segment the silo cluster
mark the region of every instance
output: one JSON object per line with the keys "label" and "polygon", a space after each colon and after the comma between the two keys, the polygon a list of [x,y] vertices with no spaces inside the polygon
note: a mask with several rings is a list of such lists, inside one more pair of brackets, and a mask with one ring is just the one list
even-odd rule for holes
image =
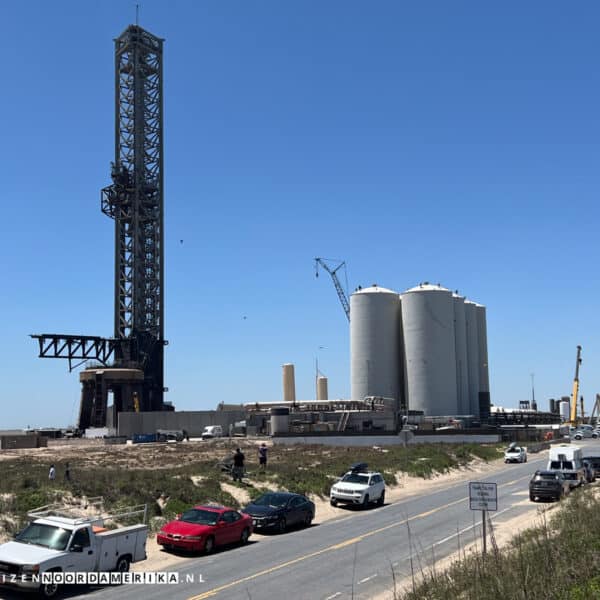
{"label": "silo cluster", "polygon": [[376,286],[357,290],[351,297],[351,392],[353,400],[360,400],[367,396],[381,396],[395,399],[399,406],[404,403],[411,410],[423,411],[426,416],[474,415],[484,417],[488,415],[490,406],[487,349],[486,308],[440,286],[424,283],[401,294]]}

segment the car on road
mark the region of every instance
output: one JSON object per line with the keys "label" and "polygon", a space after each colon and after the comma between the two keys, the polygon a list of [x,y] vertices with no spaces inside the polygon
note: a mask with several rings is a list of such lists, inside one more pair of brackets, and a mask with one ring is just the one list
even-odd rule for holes
{"label": "car on road", "polygon": [[570,493],[571,486],[569,482],[560,471],[551,471],[539,470],[535,472],[529,484],[529,497],[531,501],[543,500],[547,499],[554,500],[559,500]]}
{"label": "car on road", "polygon": [[167,549],[174,550],[176,549],[209,554],[217,547],[230,544],[246,544],[253,531],[252,518],[233,509],[221,506],[205,505],[199,505],[189,509],[172,521],[164,525],[157,535],[157,543]]}
{"label": "car on road", "polygon": [[380,473],[368,470],[366,463],[357,463],[351,466],[350,470],[341,477],[330,489],[330,503],[333,507],[340,503],[359,505],[366,509],[374,500],[380,506],[384,504],[385,500],[385,481]]}
{"label": "car on road", "polygon": [[218,425],[211,425],[205,427],[201,435],[202,439],[204,440],[223,437],[223,433],[222,426]]}
{"label": "car on road", "polygon": [[592,425],[586,424],[579,425],[575,430],[570,432],[572,438],[579,441],[585,438],[591,438],[596,439],[599,437],[599,433],[594,429]]}
{"label": "car on road", "polygon": [[517,445],[513,443],[506,449],[504,455],[504,459],[505,463],[527,463],[527,453],[525,448]]}
{"label": "car on road", "polygon": [[262,495],[243,508],[242,512],[250,516],[255,530],[274,531],[278,533],[284,533],[288,527],[297,526],[310,526],[315,516],[315,504],[303,495],[285,492],[270,492]]}

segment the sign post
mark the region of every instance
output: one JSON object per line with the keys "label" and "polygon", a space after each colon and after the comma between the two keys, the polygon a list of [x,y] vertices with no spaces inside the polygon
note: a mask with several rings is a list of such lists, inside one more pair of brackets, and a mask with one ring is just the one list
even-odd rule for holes
{"label": "sign post", "polygon": [[482,510],[482,526],[483,548],[483,555],[486,555],[487,546],[486,523],[486,513],[488,510],[497,511],[497,484],[484,482],[469,482],[469,501],[471,510]]}

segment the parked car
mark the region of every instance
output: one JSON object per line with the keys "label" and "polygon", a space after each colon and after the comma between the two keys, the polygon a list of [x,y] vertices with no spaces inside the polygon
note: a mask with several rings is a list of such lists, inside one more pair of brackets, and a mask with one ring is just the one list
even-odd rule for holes
{"label": "parked car", "polygon": [[310,526],[315,515],[315,504],[303,495],[293,493],[281,492],[270,492],[262,495],[246,506],[242,511],[250,516],[255,530],[263,529],[283,533],[290,526],[301,525],[306,527]]}
{"label": "parked car", "polygon": [[569,482],[560,471],[547,471],[539,470],[535,472],[529,484],[529,497],[531,501],[547,499],[554,500],[559,500],[570,492],[571,487]]}
{"label": "parked car", "polygon": [[234,543],[245,544],[253,532],[252,520],[250,516],[227,507],[207,505],[200,505],[189,509],[172,521],[163,526],[157,536],[157,543],[167,549],[176,549],[200,552],[210,554],[216,547]]}
{"label": "parked car", "polygon": [[357,463],[352,465],[350,470],[346,473],[331,487],[330,494],[330,504],[335,507],[339,503],[362,505],[363,508],[367,508],[371,502],[376,501],[379,506],[383,505],[385,500],[385,481],[380,473],[369,471],[366,463]]}
{"label": "parked car", "polygon": [[559,446],[555,446],[550,449],[548,459],[547,470],[552,471],[560,471],[569,482],[572,487],[576,487],[585,483],[585,473],[583,465],[583,459],[582,450],[580,447],[568,444],[562,444]]}
{"label": "parked car", "polygon": [[586,453],[583,457],[583,461],[588,463],[592,469],[594,473],[594,479],[600,476],[600,454],[592,454]]}
{"label": "parked car", "polygon": [[[84,517],[76,516],[69,506],[57,508],[52,504],[27,513],[32,521],[10,541],[0,545],[0,587],[15,587],[24,591],[37,591],[42,597],[49,598],[56,597],[60,591],[60,583],[37,580],[33,577],[59,572],[66,574],[76,572],[127,572],[131,563],[145,560],[148,528],[144,523],[113,529],[103,527],[107,521],[115,521],[118,516],[94,516]],[[138,513],[141,517],[146,511],[131,507],[130,516]]]}
{"label": "parked car", "polygon": [[595,481],[596,480],[595,471],[590,462],[584,459],[583,462],[584,469],[585,473],[585,478],[587,483],[591,483]]}
{"label": "parked car", "polygon": [[523,463],[527,462],[527,453],[525,448],[517,445],[513,443],[506,449],[504,455],[504,459],[505,463],[511,463],[515,462],[519,463]]}
{"label": "parked car", "polygon": [[212,425],[210,426],[206,426],[202,432],[201,436],[203,440],[222,437],[223,433],[222,426],[218,425]]}
{"label": "parked car", "polygon": [[575,430],[571,432],[571,437],[576,440],[581,440],[585,438],[592,438],[597,439],[599,435],[592,425],[587,424],[583,424],[578,426]]}

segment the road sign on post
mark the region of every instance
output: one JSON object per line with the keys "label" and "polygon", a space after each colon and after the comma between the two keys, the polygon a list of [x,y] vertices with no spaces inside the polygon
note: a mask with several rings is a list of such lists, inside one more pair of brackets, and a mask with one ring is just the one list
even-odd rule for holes
{"label": "road sign on post", "polygon": [[482,527],[483,555],[485,555],[487,550],[486,545],[487,541],[486,528],[486,511],[497,511],[497,484],[484,482],[469,482],[469,494],[470,510],[482,510]]}
{"label": "road sign on post", "polygon": [[470,510],[497,511],[497,483],[477,482],[469,482],[469,494]]}

